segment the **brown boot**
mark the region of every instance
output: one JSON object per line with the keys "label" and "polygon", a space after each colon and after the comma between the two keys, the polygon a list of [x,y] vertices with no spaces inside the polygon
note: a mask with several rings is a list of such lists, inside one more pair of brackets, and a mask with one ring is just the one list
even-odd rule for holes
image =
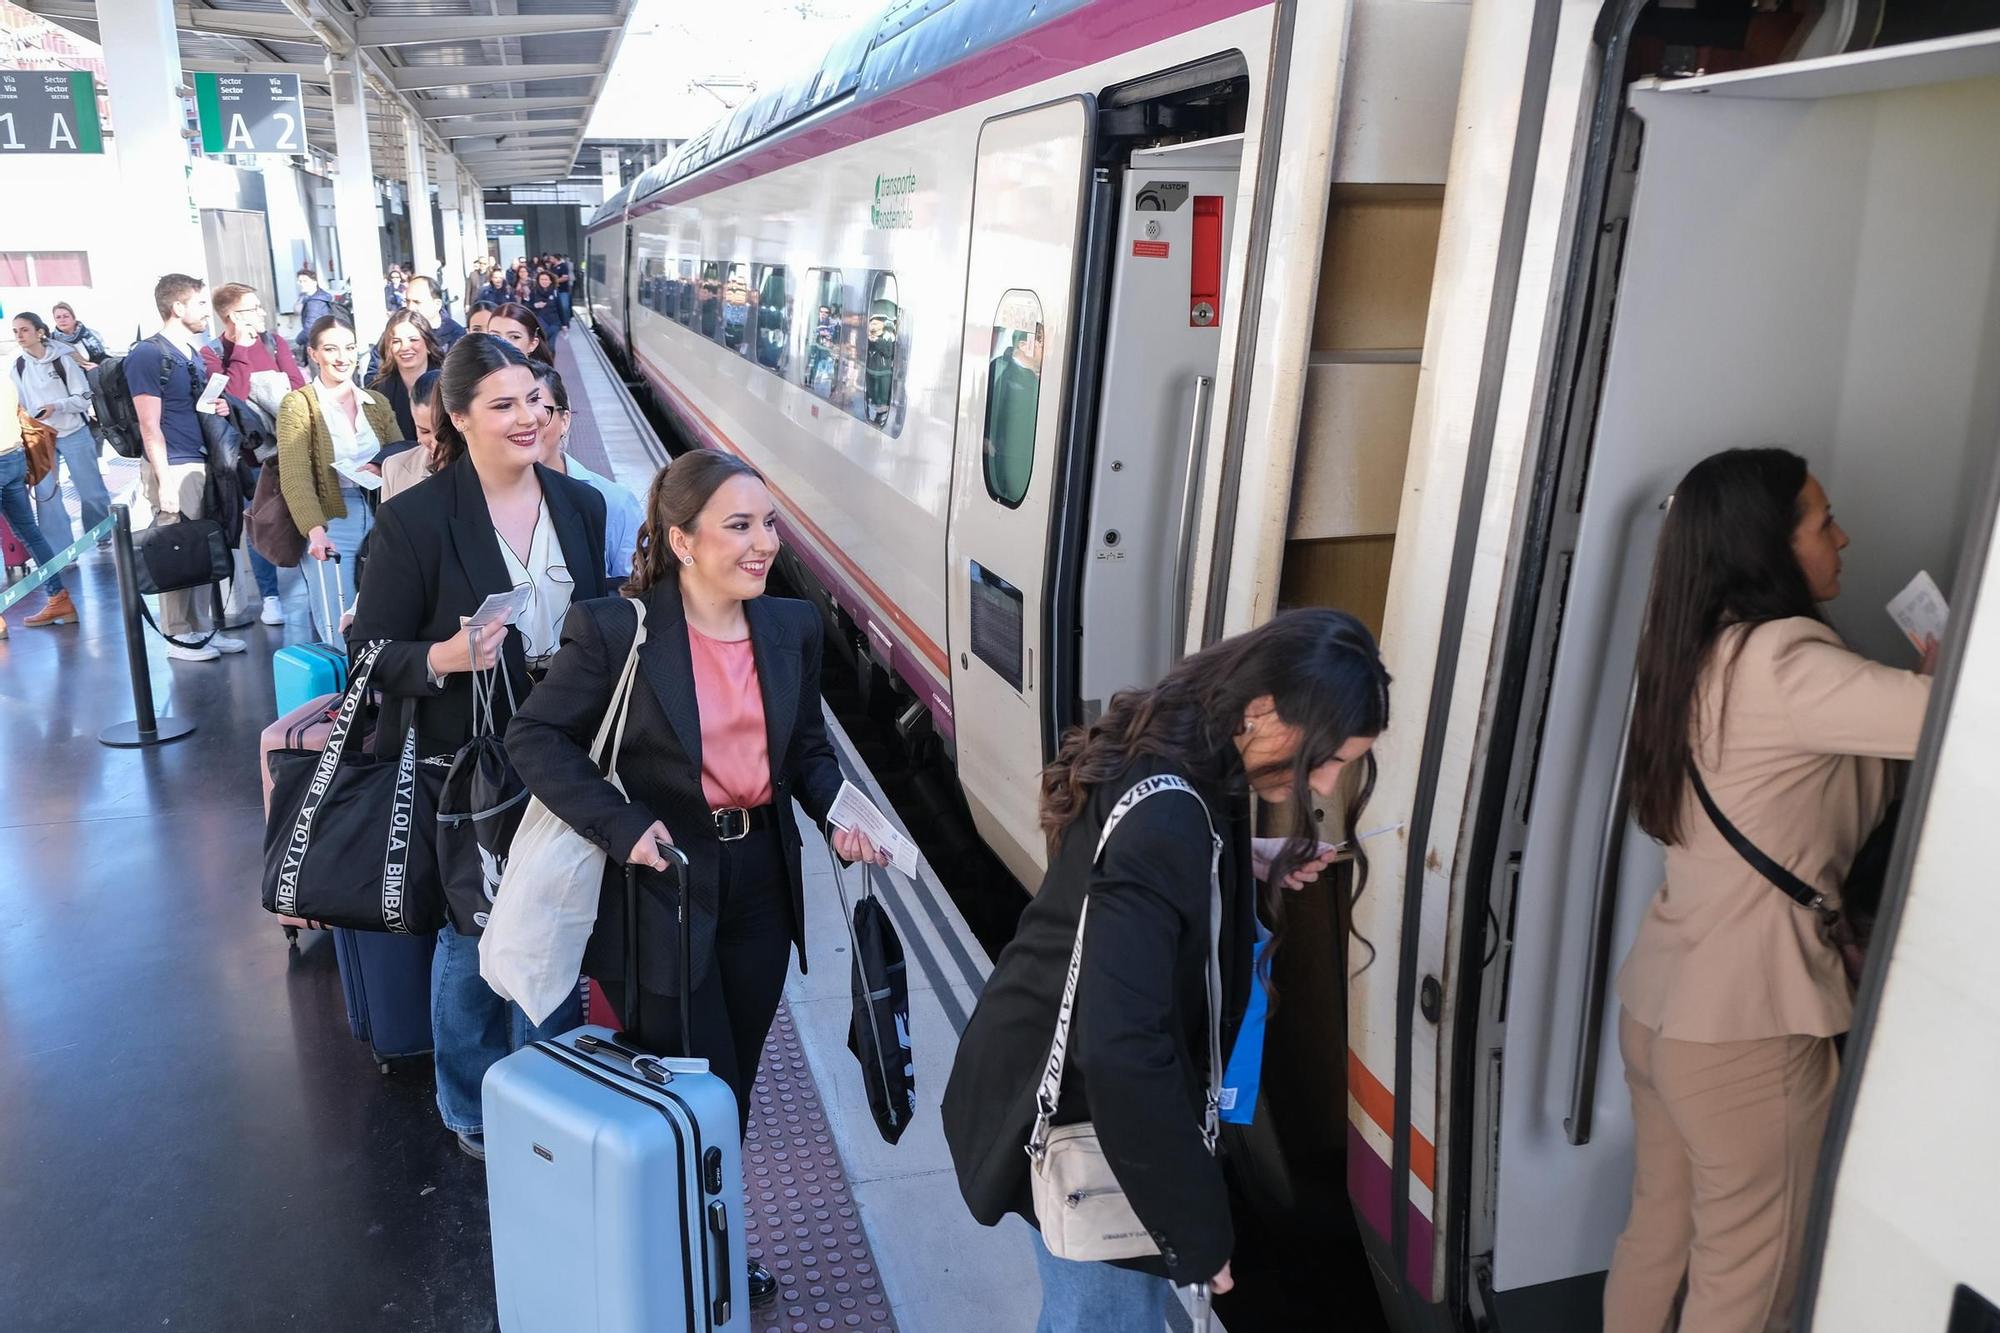
{"label": "brown boot", "polygon": [[68,592],[64,590],[48,598],[43,608],[23,621],[25,627],[36,628],[53,625],[78,623],[78,613]]}

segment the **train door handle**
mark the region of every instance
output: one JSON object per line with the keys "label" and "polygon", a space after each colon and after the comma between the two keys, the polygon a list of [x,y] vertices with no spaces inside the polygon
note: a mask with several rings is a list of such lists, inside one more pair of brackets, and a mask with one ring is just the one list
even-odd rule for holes
{"label": "train door handle", "polygon": [[1177,662],[1184,656],[1189,619],[1194,556],[1192,539],[1199,507],[1200,485],[1205,468],[1206,428],[1214,385],[1212,376],[1196,376],[1194,382],[1193,414],[1186,454],[1182,510],[1179,519],[1176,548],[1177,556],[1172,641],[1170,647],[1170,660]]}

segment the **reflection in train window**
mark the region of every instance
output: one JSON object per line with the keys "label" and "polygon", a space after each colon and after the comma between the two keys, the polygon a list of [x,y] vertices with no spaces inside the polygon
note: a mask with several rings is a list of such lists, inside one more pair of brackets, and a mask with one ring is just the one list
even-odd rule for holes
{"label": "reflection in train window", "polygon": [[759,364],[784,375],[789,361],[791,313],[789,288],[786,269],[782,266],[759,265],[757,271],[755,316],[757,329],[755,357]]}
{"label": "reflection in train window", "polygon": [[729,266],[723,292],[723,322],[722,341],[726,347],[747,355],[754,335],[754,292],[750,264],[734,263]]}
{"label": "reflection in train window", "polygon": [[722,331],[722,294],[725,265],[718,261],[704,261],[702,265],[697,307],[697,330],[704,336],[720,342]]}
{"label": "reflection in train window", "polygon": [[695,260],[682,258],[679,262],[679,276],[676,310],[672,312],[681,324],[692,327],[696,319],[697,287],[695,279]]}
{"label": "reflection in train window", "polygon": [[1042,368],[1044,330],[1040,298],[1031,291],[1016,289],[1004,293],[994,315],[982,451],[986,488],[993,499],[1011,508],[1019,507],[1028,487],[1033,465]]}
{"label": "reflection in train window", "polygon": [[881,429],[889,430],[895,394],[901,317],[896,279],[893,273],[879,272],[872,274],[864,324],[857,329],[857,344],[850,353],[858,363],[858,392],[846,402],[849,410]]}
{"label": "reflection in train window", "polygon": [[803,383],[813,393],[830,401],[834,400],[835,379],[845,300],[844,284],[841,271],[832,269],[809,270],[807,289],[813,295],[814,313],[803,371]]}
{"label": "reflection in train window", "polygon": [[649,310],[663,313],[662,296],[666,284],[664,260],[650,256],[642,259],[637,293],[639,305]]}

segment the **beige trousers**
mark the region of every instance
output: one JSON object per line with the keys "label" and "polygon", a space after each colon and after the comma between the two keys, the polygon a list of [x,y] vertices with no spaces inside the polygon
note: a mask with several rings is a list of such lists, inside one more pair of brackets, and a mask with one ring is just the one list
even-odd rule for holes
{"label": "beige trousers", "polygon": [[[212,616],[213,595],[210,585],[192,589],[160,594],[160,629],[164,634],[177,637],[201,636]],[[204,517],[207,490],[207,468],[204,462],[168,463],[164,484],[177,499],[180,518],[187,519]],[[162,483],[148,462],[143,468],[147,497],[158,516]]]}
{"label": "beige trousers", "polygon": [[[1725,1043],[1699,1043],[1664,1038],[1621,1011],[1620,1040],[1633,1107],[1636,1165],[1631,1214],[1615,1251],[1605,1293],[1604,1333],[1762,1333],[1789,1330],[1806,1214],[1839,1063],[1831,1039],[1798,1035]],[[1685,1277],[1686,1291],[1676,1324],[1674,1307]]]}

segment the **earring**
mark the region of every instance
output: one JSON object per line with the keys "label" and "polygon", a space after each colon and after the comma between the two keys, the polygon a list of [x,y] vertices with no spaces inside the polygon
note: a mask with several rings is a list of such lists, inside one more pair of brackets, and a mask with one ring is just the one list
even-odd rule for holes
{"label": "earring", "polygon": [[684,565],[691,566],[695,563],[693,558],[690,556],[684,556],[682,559]]}

